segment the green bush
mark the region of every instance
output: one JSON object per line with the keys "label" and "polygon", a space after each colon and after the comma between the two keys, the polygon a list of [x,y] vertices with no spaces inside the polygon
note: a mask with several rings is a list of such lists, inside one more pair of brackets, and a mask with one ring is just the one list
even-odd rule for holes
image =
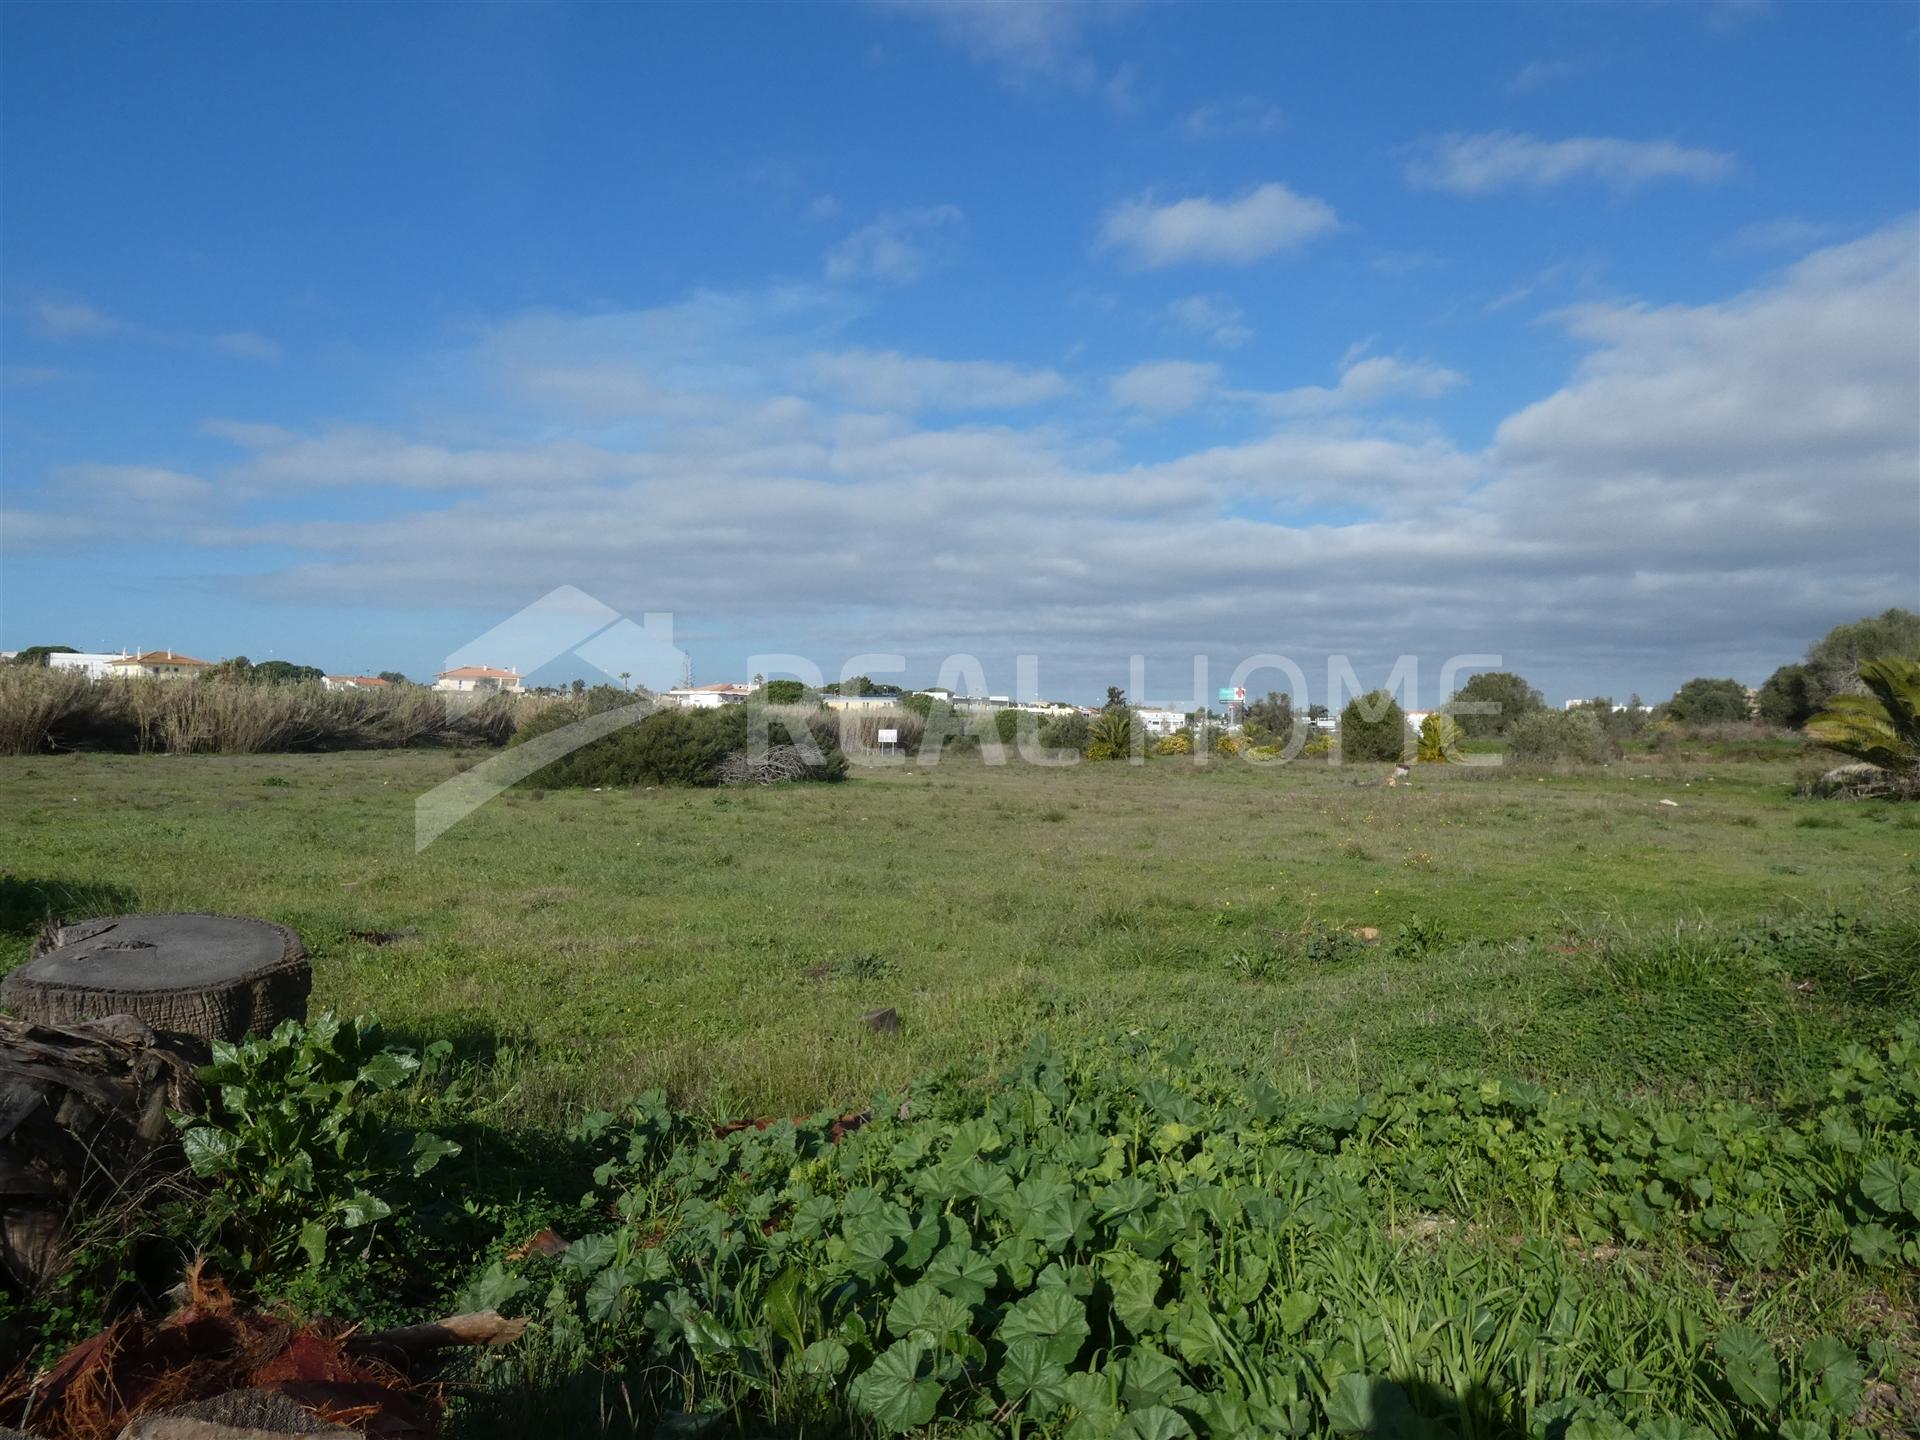
{"label": "green bush", "polygon": [[1085,754],[1087,758],[1095,760],[1118,760],[1130,758],[1135,742],[1135,728],[1132,713],[1124,709],[1104,710],[1091,724]]}
{"label": "green bush", "polygon": [[1738,680],[1695,678],[1682,685],[1666,706],[1667,715],[1679,723],[1693,725],[1744,721],[1750,718],[1749,703],[1745,687]]}
{"label": "green bush", "polygon": [[[1367,1094],[1299,1093],[1195,1063],[1191,1047],[1144,1037],[1062,1052],[1038,1041],[1014,1071],[988,1091],[931,1084],[875,1104],[864,1127],[827,1116],[716,1135],[649,1096],[625,1121],[590,1115],[580,1133],[606,1156],[592,1213],[621,1217],[606,1233],[582,1235],[527,1298],[575,1366],[630,1365],[643,1413],[723,1413],[747,1433],[882,1431],[982,1436],[1530,1435],[1827,1435],[1844,1431],[1891,1350],[1862,1354],[1778,1307],[1729,1307],[1674,1256],[1703,1255],[1726,1286],[1793,1285],[1805,1267],[1856,1266],[1890,1279],[1920,1260],[1920,1032],[1909,1026],[1877,1051],[1853,1046],[1816,1103],[1775,1113],[1737,1105],[1627,1109],[1484,1075],[1410,1074]],[[1600,1246],[1646,1256],[1614,1266],[1585,1258]]]}
{"label": "green bush", "polygon": [[993,713],[992,722],[995,735],[1002,745],[1011,745],[1016,744],[1023,712],[1013,709],[1003,709]]}
{"label": "green bush", "polygon": [[[177,1116],[183,1150],[205,1193],[178,1218],[198,1249],[218,1256],[228,1273],[263,1278],[303,1258],[313,1268],[325,1263],[340,1237],[354,1231],[356,1249],[371,1247],[374,1227],[406,1203],[420,1178],[461,1147],[448,1139],[395,1126],[388,1098],[412,1085],[423,1065],[412,1050],[387,1045],[376,1023],[359,1019],[342,1022],[324,1013],[305,1023],[285,1020],[271,1035],[238,1045],[215,1043],[212,1065],[201,1072],[210,1096],[207,1114]],[[449,1047],[442,1041],[428,1055],[438,1059]]]}
{"label": "green bush", "polygon": [[1400,761],[1406,753],[1408,728],[1405,713],[1389,691],[1375,690],[1348,702],[1341,715],[1338,730],[1340,753],[1343,761]]}
{"label": "green bush", "polygon": [[[711,786],[719,783],[721,764],[731,755],[746,751],[759,739],[750,732],[755,721],[764,722],[767,747],[795,745],[820,757],[805,778],[836,781],[846,775],[846,760],[840,749],[838,717],[829,712],[791,709],[773,713],[740,704],[714,709],[669,709],[655,711],[632,725],[617,729],[543,766],[519,782],[523,788],[628,787],[639,785]],[[516,733],[512,743],[518,745],[582,719],[589,708],[572,701],[552,707]]]}
{"label": "green bush", "polygon": [[1091,726],[1087,717],[1076,712],[1070,715],[1049,717],[1040,728],[1039,739],[1042,746],[1053,750],[1067,750],[1084,753],[1090,741]]}
{"label": "green bush", "polygon": [[[1464,736],[1475,739],[1495,738],[1506,735],[1516,721],[1525,716],[1543,711],[1546,707],[1543,696],[1519,675],[1508,672],[1486,672],[1472,676],[1447,702]],[[1492,713],[1473,713],[1466,710],[1466,704],[1495,706]]]}
{"label": "green bush", "polygon": [[1548,764],[1559,760],[1565,756],[1565,742],[1559,714],[1542,711],[1522,716],[1507,729],[1507,757],[1521,764]]}

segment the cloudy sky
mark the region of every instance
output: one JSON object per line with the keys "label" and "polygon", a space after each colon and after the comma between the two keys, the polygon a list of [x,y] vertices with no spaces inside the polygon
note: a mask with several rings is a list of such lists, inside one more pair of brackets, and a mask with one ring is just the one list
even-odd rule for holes
{"label": "cloudy sky", "polygon": [[901,652],[912,684],[961,651],[1009,690],[1015,654],[1036,654],[1046,693],[1093,697],[1145,655],[1152,694],[1188,691],[1195,654],[1224,674],[1251,653],[1290,655],[1319,690],[1332,651],[1372,681],[1412,654],[1427,702],[1450,655],[1497,653],[1551,694],[1663,695],[1695,673],[1759,680],[1836,622],[1920,598],[1920,16],[1910,4],[1044,5],[908,1],[780,6],[7,6],[0,15],[0,645],[135,646],[428,675],[476,635],[560,584],[628,613],[668,612],[701,680],[741,679],[756,653],[804,654],[832,675],[853,655]]}

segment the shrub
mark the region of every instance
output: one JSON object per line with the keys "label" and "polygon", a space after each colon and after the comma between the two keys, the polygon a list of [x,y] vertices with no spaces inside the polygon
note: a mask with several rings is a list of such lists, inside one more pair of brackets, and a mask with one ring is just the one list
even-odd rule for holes
{"label": "shrub", "polygon": [[1808,676],[1809,698],[1815,709],[1825,705],[1830,698],[1841,693],[1859,693],[1860,667],[1866,661],[1895,658],[1920,661],[1920,613],[1893,607],[1877,616],[1837,626],[1808,649],[1805,665]]}
{"label": "shrub", "polygon": [[1012,709],[1003,709],[993,713],[992,722],[995,735],[1002,745],[1016,744],[1022,712]]}
{"label": "shrub", "polygon": [[1522,716],[1509,727],[1507,735],[1507,753],[1509,758],[1521,764],[1548,764],[1563,758],[1565,749],[1560,717],[1550,712],[1541,711]]}
{"label": "shrub", "polygon": [[1767,724],[1783,728],[1800,729],[1819,708],[1814,696],[1811,676],[1806,666],[1797,663],[1780,666],[1760,689],[1757,702],[1759,718]]}
{"label": "shrub", "polygon": [[1445,763],[1455,759],[1462,738],[1459,726],[1446,713],[1432,713],[1423,720],[1420,727],[1417,748],[1417,759],[1423,763]]}
{"label": "shrub", "polygon": [[1825,710],[1808,722],[1807,733],[1824,745],[1888,772],[1895,782],[1911,790],[1920,790],[1920,661],[1891,659],[1867,662],[1860,667],[1859,676],[1869,693],[1836,695]]}
{"label": "shrub", "polygon": [[[271,1035],[238,1045],[215,1043],[212,1066],[202,1072],[210,1102],[206,1115],[176,1117],[188,1164],[210,1193],[194,1208],[187,1227],[201,1246],[218,1254],[230,1270],[267,1274],[302,1256],[315,1269],[324,1262],[336,1234],[364,1230],[370,1247],[375,1223],[393,1214],[412,1184],[461,1147],[432,1134],[396,1128],[382,1100],[414,1082],[423,1063],[411,1050],[386,1045],[376,1023],[360,1019],[341,1022],[325,1012],[305,1024],[284,1020]],[[443,1040],[428,1054],[435,1059],[450,1049]]]}
{"label": "shrub", "polygon": [[1604,763],[1615,756],[1615,746],[1599,716],[1590,710],[1576,710],[1555,717],[1561,736],[1561,747],[1564,758],[1580,763],[1593,764]]}
{"label": "shrub", "polygon": [[1135,740],[1135,727],[1132,713],[1126,709],[1111,708],[1103,711],[1091,724],[1085,754],[1089,760],[1117,760],[1129,758],[1133,752]]}
{"label": "shrub", "polygon": [[1090,724],[1086,716],[1075,713],[1070,715],[1049,717],[1040,729],[1039,738],[1042,746],[1050,749],[1074,751],[1084,753],[1090,741]]}
{"label": "shrub", "polygon": [[[806,701],[806,687],[803,682],[793,679],[777,679],[764,682],[758,697],[770,705],[797,705]],[[926,699],[930,697],[908,697],[909,701],[916,699]]]}
{"label": "shrub", "polygon": [[1348,702],[1341,715],[1338,734],[1341,757],[1345,761],[1398,761],[1405,755],[1407,724],[1404,711],[1389,691],[1375,690]]}
{"label": "shrub", "polygon": [[1738,680],[1695,678],[1682,685],[1666,707],[1667,715],[1684,725],[1742,721],[1750,719],[1750,708],[1745,687]]}
{"label": "shrub", "polygon": [[1618,753],[1616,746],[1597,714],[1590,710],[1580,709],[1566,712],[1540,712],[1524,717],[1509,730],[1507,752],[1510,759],[1522,764],[1548,764],[1563,761],[1586,764],[1605,763]]}
{"label": "shrub", "polygon": [[[1454,716],[1465,737],[1480,739],[1505,736],[1518,718],[1545,710],[1544,697],[1520,676],[1509,672],[1485,672],[1471,677],[1449,700],[1448,707],[1462,706],[1462,712]],[[1499,707],[1490,713],[1465,712],[1463,702],[1477,707],[1483,705]]]}
{"label": "shrub", "polygon": [[1191,732],[1181,731],[1160,738],[1153,748],[1153,753],[1158,756],[1171,756],[1192,755],[1194,748]]}
{"label": "shrub", "polygon": [[453,743],[500,744],[548,703],[531,697],[447,695],[416,687],[334,692],[307,681],[260,685],[238,680],[167,681],[152,679],[89,681],[76,671],[8,667],[0,673],[0,752],[20,754],[73,749],[181,753],[254,753],[309,752]]}

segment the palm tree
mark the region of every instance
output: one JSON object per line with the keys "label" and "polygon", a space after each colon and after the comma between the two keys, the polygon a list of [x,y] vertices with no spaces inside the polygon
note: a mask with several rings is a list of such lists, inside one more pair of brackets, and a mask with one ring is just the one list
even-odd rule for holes
{"label": "palm tree", "polygon": [[630,689],[629,683],[631,672],[620,672],[618,677],[622,684],[622,689]]}
{"label": "palm tree", "polygon": [[1892,657],[1861,664],[1858,674],[1868,693],[1833,695],[1824,710],[1807,722],[1805,733],[1822,744],[1889,772],[1904,788],[1920,788],[1920,661]]}
{"label": "palm tree", "polygon": [[1086,754],[1089,759],[1110,760],[1127,758],[1133,750],[1133,718],[1129,709],[1104,709],[1094,720],[1089,733],[1089,742]]}
{"label": "palm tree", "polygon": [[1445,763],[1456,759],[1461,737],[1460,728],[1451,716],[1436,711],[1424,718],[1420,726],[1417,741],[1417,759],[1422,763]]}

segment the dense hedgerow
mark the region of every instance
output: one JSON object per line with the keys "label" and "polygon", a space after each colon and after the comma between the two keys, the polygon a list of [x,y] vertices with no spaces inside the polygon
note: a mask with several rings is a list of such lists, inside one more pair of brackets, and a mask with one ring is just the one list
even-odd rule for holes
{"label": "dense hedgerow", "polygon": [[539,713],[547,702],[534,697],[450,695],[413,685],[374,690],[330,691],[316,683],[261,684],[209,678],[173,681],[144,679],[92,682],[79,672],[0,665],[0,754],[22,755],[79,750],[183,754],[294,753],[466,743],[503,745],[519,724]]}
{"label": "dense hedgerow", "polygon": [[[761,711],[745,705],[706,710],[660,709],[577,747],[530,774],[520,783],[537,788],[652,785],[711,786],[720,783],[723,761],[760,745],[770,748],[795,746],[808,758],[805,779],[840,780],[848,772],[837,717],[827,711]],[[588,717],[583,707],[567,704],[553,707],[517,732],[512,743],[522,745]]]}
{"label": "dense hedgerow", "polygon": [[[1301,1096],[1193,1063],[1189,1049],[1135,1038],[1061,1054],[1042,1043],[989,1092],[929,1086],[875,1101],[870,1122],[841,1138],[830,1117],[714,1135],[650,1098],[625,1117],[589,1116],[579,1135],[608,1156],[583,1207],[622,1223],[578,1239],[548,1274],[494,1266],[467,1299],[520,1305],[542,1317],[546,1348],[505,1363],[564,1372],[602,1368],[624,1377],[628,1403],[690,1433],[706,1420],[728,1431],[1125,1437],[1324,1435],[1630,1437],[1866,1435],[1868,1382],[1901,1362],[1880,1338],[1823,1334],[1790,1311],[1748,1301],[1821,1267],[1879,1278],[1898,1305],[1920,1256],[1920,1031],[1909,1025],[1884,1047],[1846,1050],[1824,1094],[1778,1112],[1722,1104],[1694,1111],[1595,1104],[1497,1078],[1414,1074],[1363,1097]],[[1690,1254],[1706,1254],[1724,1284],[1707,1284]]]}

